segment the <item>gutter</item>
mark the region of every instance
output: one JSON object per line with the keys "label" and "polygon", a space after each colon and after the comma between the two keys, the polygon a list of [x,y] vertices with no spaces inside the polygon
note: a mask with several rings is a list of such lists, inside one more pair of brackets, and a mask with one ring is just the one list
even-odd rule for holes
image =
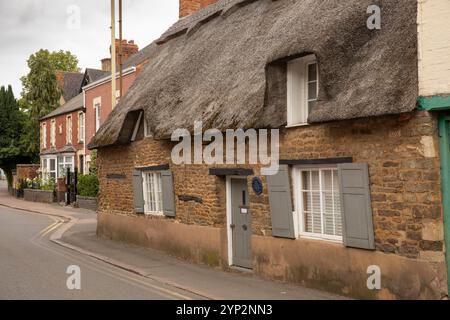
{"label": "gutter", "polygon": [[[103,78],[102,78],[83,87],[82,88],[83,91],[86,91],[94,88],[103,84],[107,83],[111,81],[111,75],[108,76]],[[123,76],[133,73],[136,71],[136,67],[133,66],[123,70]],[[116,72],[116,80],[119,78],[120,74],[120,72]]]}
{"label": "gutter", "polygon": [[417,101],[418,103],[418,109],[424,111],[431,111],[450,110],[450,95],[446,96],[444,95],[436,95],[434,96],[426,97],[422,96],[418,97]]}

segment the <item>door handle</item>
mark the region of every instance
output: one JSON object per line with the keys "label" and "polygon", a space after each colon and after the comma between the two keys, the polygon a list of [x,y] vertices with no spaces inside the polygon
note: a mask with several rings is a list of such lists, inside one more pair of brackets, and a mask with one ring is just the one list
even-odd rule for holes
{"label": "door handle", "polygon": [[237,226],[234,224],[230,224],[230,228],[233,229]]}
{"label": "door handle", "polygon": [[242,227],[244,231],[247,231],[248,228],[247,225],[243,225]]}

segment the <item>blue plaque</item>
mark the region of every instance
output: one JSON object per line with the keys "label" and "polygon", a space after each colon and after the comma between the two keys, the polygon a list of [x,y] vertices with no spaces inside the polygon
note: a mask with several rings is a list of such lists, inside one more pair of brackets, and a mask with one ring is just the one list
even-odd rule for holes
{"label": "blue plaque", "polygon": [[252,186],[253,190],[257,195],[261,195],[263,192],[263,185],[261,179],[258,177],[254,177],[252,181]]}

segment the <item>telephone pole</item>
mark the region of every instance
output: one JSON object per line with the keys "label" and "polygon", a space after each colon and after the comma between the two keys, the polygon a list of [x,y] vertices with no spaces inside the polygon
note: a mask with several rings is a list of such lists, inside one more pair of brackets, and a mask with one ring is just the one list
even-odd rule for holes
{"label": "telephone pole", "polygon": [[116,105],[116,55],[115,38],[116,40],[115,33],[115,0],[111,0],[111,97],[112,109],[114,109]]}
{"label": "telephone pole", "polygon": [[120,98],[122,97],[123,93],[123,60],[122,41],[123,37],[122,30],[122,0],[119,0],[119,42],[120,40],[119,49],[119,74],[120,94]]}

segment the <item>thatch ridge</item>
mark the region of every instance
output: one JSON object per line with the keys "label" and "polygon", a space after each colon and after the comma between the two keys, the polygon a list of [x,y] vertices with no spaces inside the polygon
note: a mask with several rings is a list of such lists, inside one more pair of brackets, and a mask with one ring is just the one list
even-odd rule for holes
{"label": "thatch ridge", "polygon": [[[237,1],[221,0],[215,8],[222,13],[202,24],[203,19],[214,15],[211,11],[199,18],[192,18],[181,27],[166,33],[161,44],[152,46],[151,59],[130,89],[91,142],[89,148],[96,148],[129,141],[128,122],[135,117],[126,117],[129,112],[141,109],[145,111],[146,120],[155,138],[167,139],[176,128],[192,128],[195,120],[203,120],[205,129],[212,127],[224,130],[230,128],[277,128],[286,125],[285,79],[285,59],[307,53],[315,53],[319,61],[321,81],[319,99],[308,120],[312,123],[401,113],[415,110],[418,90],[417,59],[416,0],[269,0]],[[382,30],[367,30],[367,7],[377,3],[382,9]],[[179,33],[180,28],[187,28],[187,32]]]}

